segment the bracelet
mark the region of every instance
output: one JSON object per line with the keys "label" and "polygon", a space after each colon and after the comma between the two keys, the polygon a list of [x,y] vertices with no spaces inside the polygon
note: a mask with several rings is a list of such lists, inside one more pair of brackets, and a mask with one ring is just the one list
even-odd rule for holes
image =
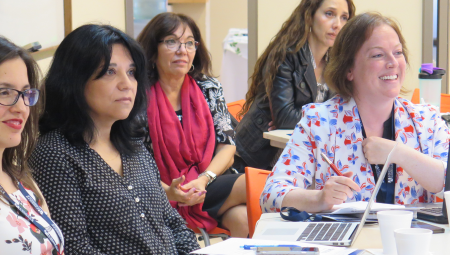
{"label": "bracelet", "polygon": [[198,177],[197,179],[201,177],[202,176],[206,176],[208,178],[208,182],[206,186],[209,186],[216,178],[216,174],[210,171],[206,171],[202,173],[201,173]]}

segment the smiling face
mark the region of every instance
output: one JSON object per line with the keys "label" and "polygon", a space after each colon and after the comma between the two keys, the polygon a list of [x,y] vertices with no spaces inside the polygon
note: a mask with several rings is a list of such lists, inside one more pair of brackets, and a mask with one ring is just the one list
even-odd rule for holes
{"label": "smiling face", "polygon": [[[0,149],[2,150],[19,145],[21,138],[21,134],[29,115],[30,111],[29,107],[25,105],[22,97],[19,98],[16,104],[11,106],[6,106],[0,105]],[[24,62],[21,58],[13,58],[15,59],[8,60],[0,64],[0,88],[10,88],[22,91],[30,88],[27,72],[27,68]]]}
{"label": "smiling face", "polygon": [[316,11],[313,17],[311,32],[309,39],[310,44],[312,44],[328,48],[333,46],[335,40],[337,35],[341,29],[346,23],[349,17],[348,4],[346,0],[324,0],[321,5]]}
{"label": "smiling face", "polygon": [[156,63],[157,68],[160,78],[165,79],[169,79],[173,78],[178,79],[182,78],[188,73],[191,68],[196,52],[195,51],[191,52],[187,51],[184,43],[191,41],[195,41],[192,31],[187,25],[182,24],[176,29],[172,35],[169,35],[163,38],[162,41],[168,40],[179,40],[182,44],[179,49],[175,51],[167,48],[166,44],[162,42],[158,45],[158,57]]}
{"label": "smiling face", "polygon": [[361,99],[370,98],[393,99],[399,95],[405,75],[406,63],[399,37],[393,28],[385,24],[374,27],[372,34],[364,43],[360,49],[356,54],[353,67],[348,71],[347,78],[353,83],[354,95]]}
{"label": "smiling face", "polygon": [[110,63],[106,72],[102,77],[95,79],[100,71],[102,70],[103,66],[100,66],[87,83],[84,92],[86,101],[89,107],[89,113],[96,126],[99,125],[111,125],[118,120],[126,119],[130,113],[133,107],[137,88],[137,82],[134,75],[136,68],[128,50],[122,44],[113,44]]}

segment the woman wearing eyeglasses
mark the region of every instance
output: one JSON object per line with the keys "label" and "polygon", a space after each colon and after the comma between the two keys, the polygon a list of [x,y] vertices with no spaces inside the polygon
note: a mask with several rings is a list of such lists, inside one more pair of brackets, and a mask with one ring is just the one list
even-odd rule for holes
{"label": "woman wearing eyeglasses", "polygon": [[221,226],[230,230],[232,237],[247,237],[248,233],[246,205],[245,176],[231,173],[229,169],[233,162],[233,156],[235,152],[234,133],[220,83],[211,76],[211,62],[197,26],[191,18],[181,14],[163,13],[153,18],[140,34],[138,40],[143,47],[148,60],[149,76],[151,88],[148,92],[149,97],[147,113],[149,136],[149,149],[153,153],[161,175],[161,182],[172,205],[188,223],[191,228],[200,227],[208,231],[217,226],[217,221],[221,222]]}
{"label": "woman wearing eyeglasses", "polygon": [[39,71],[36,63],[25,51],[4,38],[0,36],[0,158],[1,162],[0,169],[0,253],[9,255],[28,254],[63,254],[64,239],[60,230],[49,217],[48,209],[43,197],[30,175],[30,171],[26,164],[31,152],[34,147],[37,136],[37,125],[40,109],[36,104],[39,97],[38,83]]}

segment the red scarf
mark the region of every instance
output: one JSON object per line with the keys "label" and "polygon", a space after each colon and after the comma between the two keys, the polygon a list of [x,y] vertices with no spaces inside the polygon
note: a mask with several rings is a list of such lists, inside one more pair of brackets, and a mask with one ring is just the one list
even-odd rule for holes
{"label": "red scarf", "polygon": [[[185,184],[197,178],[200,173],[204,172],[211,162],[215,146],[215,138],[214,125],[212,117],[206,101],[200,89],[194,79],[190,76],[186,74],[181,90],[181,101],[182,117],[183,127],[181,124],[172,106],[163,90],[159,82],[152,86],[148,96],[148,107],[147,112],[150,136],[152,143],[155,160],[160,173],[161,179],[165,184],[170,185],[173,179],[185,175]],[[217,222],[202,210],[203,203],[191,206],[178,207],[177,202],[170,201],[171,204],[187,222],[189,226],[205,228],[208,232],[217,226]]]}

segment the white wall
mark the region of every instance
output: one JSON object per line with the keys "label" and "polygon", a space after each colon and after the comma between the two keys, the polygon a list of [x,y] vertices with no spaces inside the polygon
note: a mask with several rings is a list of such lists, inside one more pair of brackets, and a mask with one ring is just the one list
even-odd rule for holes
{"label": "white wall", "polygon": [[4,36],[19,46],[24,46],[27,44],[38,41],[41,45],[43,49],[58,45],[64,37],[64,16],[63,1],[59,0],[42,0],[38,1],[18,0],[12,1],[0,1],[0,35]]}
{"label": "white wall", "polygon": [[105,24],[111,25],[125,31],[125,0],[72,0],[72,24],[73,30],[80,26],[88,23]]}
{"label": "white wall", "polygon": [[230,28],[247,28],[247,0],[209,0],[210,10],[209,8],[210,16],[210,37],[209,50],[212,56],[212,63],[214,75],[220,75],[223,55],[223,48],[222,43]]}
{"label": "white wall", "polygon": [[[90,23],[101,24],[108,24],[116,27],[124,31],[125,31],[125,0],[73,0],[72,3],[72,28],[75,29],[80,26],[86,24]],[[46,74],[51,63],[52,57],[44,59],[38,61],[38,64],[44,76]]]}
{"label": "white wall", "polygon": [[258,57],[262,54],[272,39],[281,28],[282,24],[288,19],[294,9],[298,6],[301,1],[299,0],[284,0],[280,1],[266,0],[258,0],[258,46],[257,44],[258,51]]}

